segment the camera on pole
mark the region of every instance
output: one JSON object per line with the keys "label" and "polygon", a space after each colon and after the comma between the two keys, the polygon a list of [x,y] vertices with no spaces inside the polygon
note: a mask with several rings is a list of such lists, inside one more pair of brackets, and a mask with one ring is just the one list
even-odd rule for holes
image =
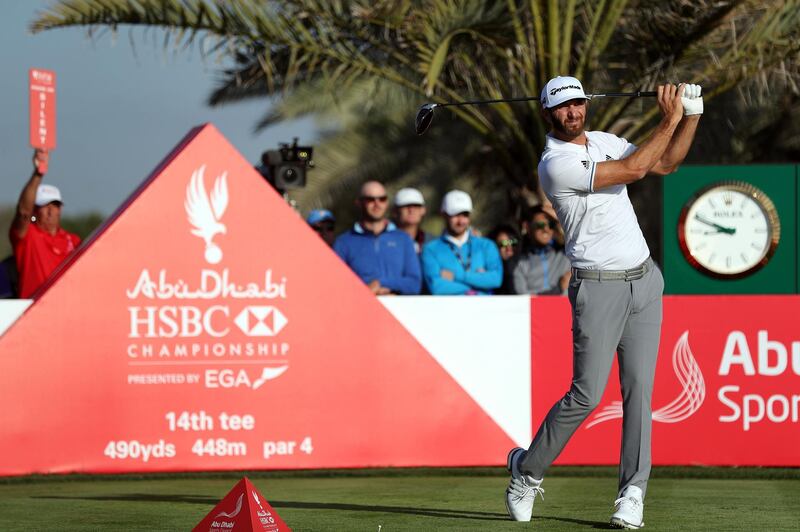
{"label": "camera on pole", "polygon": [[306,187],[306,172],[315,165],[312,160],[313,148],[309,146],[298,146],[298,139],[294,137],[293,144],[281,143],[279,149],[262,152],[261,161],[261,166],[257,167],[262,176],[279,192],[283,194],[288,190]]}

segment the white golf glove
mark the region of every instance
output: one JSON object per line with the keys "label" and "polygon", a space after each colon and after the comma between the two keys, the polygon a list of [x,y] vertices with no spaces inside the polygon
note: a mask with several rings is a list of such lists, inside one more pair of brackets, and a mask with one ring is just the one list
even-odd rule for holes
{"label": "white golf glove", "polygon": [[684,93],[681,99],[684,110],[684,116],[703,114],[703,99],[701,95],[702,89],[700,85],[692,84],[685,84]]}

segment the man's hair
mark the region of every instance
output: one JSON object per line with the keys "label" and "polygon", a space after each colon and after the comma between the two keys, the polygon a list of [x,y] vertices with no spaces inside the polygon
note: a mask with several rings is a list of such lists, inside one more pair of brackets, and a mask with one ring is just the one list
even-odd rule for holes
{"label": "man's hair", "polygon": [[528,222],[532,221],[534,216],[541,213],[545,215],[551,222],[558,223],[558,220],[545,210],[542,205],[536,205],[527,209],[523,214],[522,220]]}
{"label": "man's hair", "polygon": [[511,238],[515,239],[519,239],[519,231],[514,227],[510,224],[506,223],[502,223],[497,225],[488,233],[487,237],[493,241],[495,241],[500,233],[504,233],[508,234]]}

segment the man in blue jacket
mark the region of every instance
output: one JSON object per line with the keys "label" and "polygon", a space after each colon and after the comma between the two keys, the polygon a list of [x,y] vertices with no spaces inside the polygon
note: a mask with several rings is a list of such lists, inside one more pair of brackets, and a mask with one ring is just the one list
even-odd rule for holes
{"label": "man in blue jacket", "polygon": [[454,190],[447,193],[443,199],[441,211],[445,221],[445,230],[441,236],[425,245],[422,254],[422,263],[424,278],[430,292],[435,295],[484,295],[501,286],[503,273],[501,258],[496,246],[491,240],[476,236],[470,232],[470,218],[473,206],[470,196],[464,191]]}
{"label": "man in blue jacket", "polygon": [[419,262],[412,240],[406,233],[397,229],[386,217],[388,209],[388,195],[383,185],[376,181],[368,181],[362,185],[356,204],[360,211],[360,218],[353,228],[340,235],[334,243],[334,250],[376,295],[399,294],[419,294],[421,287],[421,274]]}

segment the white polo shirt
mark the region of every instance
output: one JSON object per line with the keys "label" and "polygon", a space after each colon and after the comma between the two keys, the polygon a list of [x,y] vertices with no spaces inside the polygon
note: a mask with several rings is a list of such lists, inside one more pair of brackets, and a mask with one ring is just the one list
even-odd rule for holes
{"label": "white polo shirt", "polygon": [[552,203],[565,232],[566,244],[565,251],[573,267],[583,269],[621,270],[636,267],[649,257],[650,252],[642,233],[625,185],[610,186],[597,191],[593,188],[596,163],[621,159],[636,151],[636,146],[617,136],[602,132],[586,131],[587,145],[582,145],[561,141],[548,134],[545,148],[538,167],[540,185],[548,198]]}

